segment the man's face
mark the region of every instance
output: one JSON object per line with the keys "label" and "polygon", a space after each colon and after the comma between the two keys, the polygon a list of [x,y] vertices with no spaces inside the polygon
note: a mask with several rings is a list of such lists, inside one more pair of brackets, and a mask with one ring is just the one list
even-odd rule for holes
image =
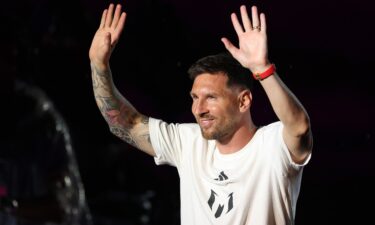
{"label": "man's face", "polygon": [[238,104],[237,91],[231,89],[227,87],[228,76],[221,74],[211,74],[205,73],[196,77],[193,84],[191,92],[191,96],[193,100],[192,107],[192,111],[201,129],[203,137],[207,139],[213,139],[221,141],[231,137],[235,131],[241,117]]}

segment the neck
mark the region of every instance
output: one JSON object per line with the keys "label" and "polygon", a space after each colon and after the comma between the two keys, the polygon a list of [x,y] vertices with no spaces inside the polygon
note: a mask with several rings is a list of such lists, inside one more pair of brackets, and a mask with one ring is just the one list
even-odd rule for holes
{"label": "neck", "polygon": [[219,150],[221,154],[229,154],[234,153],[240,150],[247,144],[248,144],[253,137],[257,130],[257,128],[250,118],[250,120],[245,123],[242,123],[245,125],[242,125],[233,133],[231,137],[229,137],[225,140],[217,140],[216,143],[217,147]]}

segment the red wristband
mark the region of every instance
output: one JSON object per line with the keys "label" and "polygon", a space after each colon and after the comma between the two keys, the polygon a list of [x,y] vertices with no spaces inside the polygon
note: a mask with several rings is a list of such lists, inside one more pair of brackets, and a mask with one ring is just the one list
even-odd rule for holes
{"label": "red wristband", "polygon": [[262,80],[274,74],[276,70],[276,68],[274,64],[270,64],[272,65],[265,71],[261,73],[257,73],[253,74],[254,79],[258,80]]}

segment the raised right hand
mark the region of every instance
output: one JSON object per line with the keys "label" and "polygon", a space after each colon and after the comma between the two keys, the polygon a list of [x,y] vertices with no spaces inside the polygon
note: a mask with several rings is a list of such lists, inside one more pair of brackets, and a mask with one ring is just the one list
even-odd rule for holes
{"label": "raised right hand", "polygon": [[119,3],[116,8],[114,12],[114,5],[110,4],[108,8],[104,10],[102,16],[99,28],[95,34],[89,51],[89,57],[93,65],[99,70],[104,70],[109,68],[109,60],[112,52],[119,39],[123,29],[125,22],[126,17],[126,13],[121,11],[121,6]]}

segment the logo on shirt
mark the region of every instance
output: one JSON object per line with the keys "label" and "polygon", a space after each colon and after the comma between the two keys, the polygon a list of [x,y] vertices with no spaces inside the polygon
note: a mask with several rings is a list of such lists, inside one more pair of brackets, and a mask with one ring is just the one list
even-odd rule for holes
{"label": "logo on shirt", "polygon": [[223,199],[217,193],[211,189],[211,193],[208,202],[208,204],[210,208],[215,214],[214,213],[215,218],[219,218],[222,215],[223,211],[227,211],[225,212],[228,213],[232,210],[233,206],[233,192],[231,193]]}
{"label": "logo on shirt", "polygon": [[228,176],[223,172],[225,171],[221,171],[219,175],[219,177],[214,179],[215,180],[221,181],[229,179],[228,178]]}

